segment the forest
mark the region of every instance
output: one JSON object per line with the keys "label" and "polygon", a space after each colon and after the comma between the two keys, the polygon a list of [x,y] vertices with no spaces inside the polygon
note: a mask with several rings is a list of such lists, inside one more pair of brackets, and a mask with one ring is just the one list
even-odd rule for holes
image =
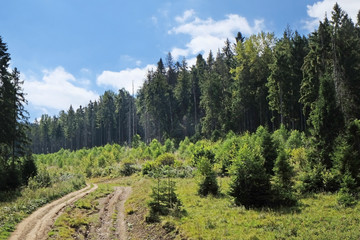
{"label": "forest", "polygon": [[[25,108],[26,102],[18,69],[9,70],[10,55],[4,42],[0,41],[0,193],[24,186],[34,189],[49,187],[62,179],[72,179],[73,189],[77,189],[84,184],[85,178],[90,179],[105,177],[113,178],[135,176],[137,182],[150,179],[157,184],[147,190],[147,206],[145,222],[152,223],[171,215],[171,222],[192,238],[196,231],[185,224],[197,220],[187,218],[182,222],[178,219],[190,213],[189,209],[198,203],[192,203],[184,184],[194,187],[198,202],[205,201],[207,195],[217,197],[208,201],[216,202],[232,200],[233,205],[253,209],[305,208],[301,201],[307,201],[306,194],[334,193],[337,208],[355,206],[359,198],[360,174],[360,12],[356,24],[336,3],[330,18],[325,17],[316,30],[307,36],[302,36],[288,26],[280,38],[271,33],[262,32],[245,38],[239,31],[234,45],[227,39],[222,49],[205,57],[199,54],[194,65],[189,67],[185,59],[176,63],[169,52],[164,61],[159,59],[156,69],[147,72],[143,86],[134,94],[121,89],[117,92],[107,91],[96,101],[90,101],[88,105],[61,111],[58,116],[43,115],[33,123],[29,123]],[[306,227],[303,233],[292,237],[307,238]],[[211,232],[217,226],[209,224],[207,231]],[[328,195],[319,195],[318,199],[328,199]],[[351,231],[352,236],[360,237],[360,233]],[[284,232],[279,232],[280,236],[291,237]],[[175,190],[175,181],[181,192]],[[271,217],[265,210],[261,214]],[[331,234],[322,229],[322,234]],[[224,211],[230,211],[227,204]]]}
{"label": "forest", "polygon": [[[75,109],[71,106],[66,110],[60,112],[58,116],[42,115],[31,127],[32,149],[34,153],[49,153],[58,151],[62,148],[72,150],[104,145],[108,143],[131,144],[133,135],[139,134],[147,144],[154,138],[163,143],[167,138],[174,139],[178,142],[188,136],[195,141],[204,138],[215,140],[223,137],[230,131],[239,134],[249,131],[253,132],[261,125],[274,132],[282,124],[288,129],[303,131],[317,138],[317,143],[327,138],[331,147],[335,137],[345,130],[345,126],[354,119],[359,118],[359,76],[358,72],[359,56],[358,46],[359,42],[359,24],[354,24],[339,7],[334,10],[332,17],[321,22],[317,30],[308,36],[302,36],[287,27],[281,38],[276,38],[273,33],[262,32],[245,38],[240,32],[236,37],[236,44],[231,44],[229,40],[225,42],[224,47],[215,53],[210,52],[206,59],[199,53],[195,66],[188,66],[186,59],[175,63],[170,53],[166,56],[166,60],[159,59],[157,68],[148,72],[143,86],[134,94],[121,89],[117,92],[107,91],[96,101]],[[325,133],[330,128],[332,133]]]}

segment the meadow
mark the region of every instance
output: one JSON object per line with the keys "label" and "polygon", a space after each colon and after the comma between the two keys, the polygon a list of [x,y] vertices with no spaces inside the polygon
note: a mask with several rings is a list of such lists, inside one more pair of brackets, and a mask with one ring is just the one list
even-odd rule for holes
{"label": "meadow", "polygon": [[[99,225],[100,213],[106,198],[115,192],[118,186],[131,187],[132,191],[125,203],[127,233],[130,239],[142,239],[151,237],[166,239],[360,239],[359,223],[360,209],[356,195],[349,205],[341,201],[341,190],[313,189],[321,180],[322,186],[341,184],[336,182],[337,177],[333,170],[309,171],[310,161],[307,153],[311,147],[305,135],[297,131],[287,131],[283,127],[271,134],[264,128],[260,127],[255,133],[239,135],[229,133],[226,138],[215,142],[204,140],[193,142],[187,138],[179,143],[168,139],[162,144],[155,139],[148,145],[140,141],[134,143],[133,147],[121,146],[116,144],[76,151],[62,150],[56,153],[35,155],[38,172],[37,176],[30,179],[27,186],[16,192],[5,194],[8,198],[0,203],[0,225],[1,239],[7,239],[17,223],[43,204],[60,197],[85,185],[85,179],[90,183],[99,185],[98,189],[67,207],[55,223],[49,234],[49,239],[71,239],[78,237],[93,239],[90,230]],[[255,205],[240,204],[234,191],[238,181],[243,181],[237,173],[241,170],[242,175],[257,183],[268,181],[270,195],[263,195],[260,191],[250,197],[256,202],[259,197],[267,200]],[[279,171],[279,163],[283,163],[291,173],[288,186]],[[265,168],[271,152],[277,154],[273,159],[273,173],[266,173]],[[201,191],[207,185],[216,185],[216,192]],[[257,175],[251,169],[263,167],[260,178],[250,178]],[[172,204],[165,206],[171,194],[174,200]],[[119,212],[114,210],[112,217],[115,221]],[[241,196],[249,193],[243,191]],[[112,227],[113,234],[117,228]],[[258,185],[251,186],[256,190]],[[289,199],[297,201],[284,201]]]}

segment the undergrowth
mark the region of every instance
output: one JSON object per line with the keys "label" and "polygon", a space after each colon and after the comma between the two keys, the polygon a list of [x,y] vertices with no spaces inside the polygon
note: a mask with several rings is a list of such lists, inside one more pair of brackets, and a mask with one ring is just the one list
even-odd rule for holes
{"label": "undergrowth", "polygon": [[[69,193],[79,189],[85,186],[85,182],[84,178],[79,175],[67,175],[66,178],[62,177],[62,176],[53,183],[47,187],[42,187],[34,189],[30,189],[29,187],[23,189],[17,192],[16,194],[12,193],[13,199],[10,201],[0,202],[0,239],[7,239],[10,235],[15,229],[16,224],[17,224],[35,210],[43,205],[63,196]],[[10,196],[9,192],[7,195]]]}

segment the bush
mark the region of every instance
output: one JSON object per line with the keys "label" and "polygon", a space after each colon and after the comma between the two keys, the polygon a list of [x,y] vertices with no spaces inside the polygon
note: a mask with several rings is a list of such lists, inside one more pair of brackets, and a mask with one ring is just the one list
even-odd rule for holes
{"label": "bush", "polygon": [[325,172],[325,168],[320,162],[312,167],[309,165],[307,166],[305,171],[300,174],[299,178],[301,182],[299,186],[299,190],[303,193],[310,192],[319,192],[324,190],[323,175],[324,170]]}
{"label": "bush", "polygon": [[230,134],[228,134],[229,138],[225,138],[227,139],[220,145],[219,149],[216,153],[215,157],[216,161],[220,166],[220,170],[222,175],[228,175],[229,171],[229,169],[233,161],[236,157],[240,147],[240,137],[237,137]]}
{"label": "bush", "polygon": [[302,133],[301,133],[297,130],[292,130],[289,137],[287,140],[286,144],[286,148],[290,149],[299,148],[303,146],[302,139],[303,138]]}
{"label": "bush", "polygon": [[164,149],[163,151],[168,153],[172,153],[175,152],[176,148],[175,150],[175,145],[173,141],[171,139],[167,139],[164,144],[163,149]]}
{"label": "bush", "polygon": [[149,145],[149,149],[151,150],[152,157],[155,158],[156,158],[163,153],[161,143],[157,141],[159,140],[153,139]]}
{"label": "bush", "polygon": [[135,167],[133,162],[129,161],[126,161],[122,162],[122,163],[119,171],[121,176],[130,176],[136,172],[138,170]]}
{"label": "bush", "polygon": [[340,205],[349,206],[351,206],[355,204],[356,203],[357,195],[357,188],[355,179],[353,178],[349,172],[347,172],[343,177],[340,191],[339,191],[337,200]]}
{"label": "bush", "polygon": [[267,174],[273,175],[274,173],[273,169],[274,167],[275,161],[277,157],[277,152],[276,147],[271,137],[271,135],[265,127],[259,126],[256,132],[257,140],[257,144],[261,145],[261,153],[264,158],[265,162],[264,164]]}
{"label": "bush", "polygon": [[289,134],[284,125],[281,125],[280,128],[273,132],[272,137],[273,141],[275,145],[276,149],[278,149],[286,145],[287,139],[288,141]]}
{"label": "bush", "polygon": [[200,182],[199,187],[198,193],[203,196],[207,196],[208,194],[217,195],[219,191],[219,188],[216,177],[216,174],[211,164],[209,159],[202,157],[198,164],[198,169],[202,176],[202,178]]}
{"label": "bush", "polygon": [[334,168],[343,176],[346,174],[350,174],[355,181],[355,183],[358,187],[360,184],[360,160],[359,162],[360,156],[360,120],[355,120],[350,122],[347,128],[345,135],[338,137],[336,141],[336,147],[334,153],[332,157]]}
{"label": "bush", "polygon": [[231,169],[231,174],[232,180],[230,184],[230,196],[234,197],[235,204],[239,205],[243,205],[246,207],[252,207],[250,206],[259,207],[268,205],[271,198],[270,189],[271,191],[270,178],[266,171],[264,167],[264,161],[260,154],[254,149],[252,149],[246,144],[243,145],[239,151],[239,154]]}
{"label": "bush", "polygon": [[151,199],[148,203],[150,210],[148,215],[145,220],[148,222],[159,222],[159,215],[167,215],[172,212],[179,211],[181,205],[182,205],[175,192],[176,188],[175,187],[175,182],[169,177],[165,180],[158,177],[156,184],[152,187]]}
{"label": "bush", "polygon": [[192,164],[193,166],[197,166],[199,161],[203,157],[209,160],[211,164],[214,164],[215,162],[215,154],[213,150],[214,149],[209,142],[205,141],[200,141],[195,144],[192,160]]}
{"label": "bush", "polygon": [[175,157],[174,154],[170,153],[165,153],[161,154],[161,155],[157,157],[155,161],[157,165],[162,166],[166,166],[164,165],[170,166],[174,165],[175,161]]}
{"label": "bush", "polygon": [[156,165],[155,161],[147,161],[143,163],[142,168],[142,174],[145,175],[149,174],[152,171],[157,168],[157,163]]}
{"label": "bush", "polygon": [[272,178],[273,182],[272,188],[273,192],[273,204],[277,206],[281,205],[284,206],[292,206],[297,202],[294,193],[293,185],[294,185],[293,179],[294,175],[293,169],[288,160],[288,156],[284,150],[279,153],[279,154],[276,160],[274,168],[274,177]]}

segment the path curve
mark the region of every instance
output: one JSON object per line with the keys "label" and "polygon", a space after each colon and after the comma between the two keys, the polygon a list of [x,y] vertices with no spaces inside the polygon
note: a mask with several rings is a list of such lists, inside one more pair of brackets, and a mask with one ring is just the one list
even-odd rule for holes
{"label": "path curve", "polygon": [[16,229],[10,236],[9,240],[41,240],[46,239],[51,228],[56,219],[61,213],[65,207],[73,203],[79,199],[92,192],[96,190],[98,187],[95,183],[92,188],[90,185],[82,189],[75,192],[70,193],[61,198],[50,203],[40,208],[34,212],[17,225]]}

